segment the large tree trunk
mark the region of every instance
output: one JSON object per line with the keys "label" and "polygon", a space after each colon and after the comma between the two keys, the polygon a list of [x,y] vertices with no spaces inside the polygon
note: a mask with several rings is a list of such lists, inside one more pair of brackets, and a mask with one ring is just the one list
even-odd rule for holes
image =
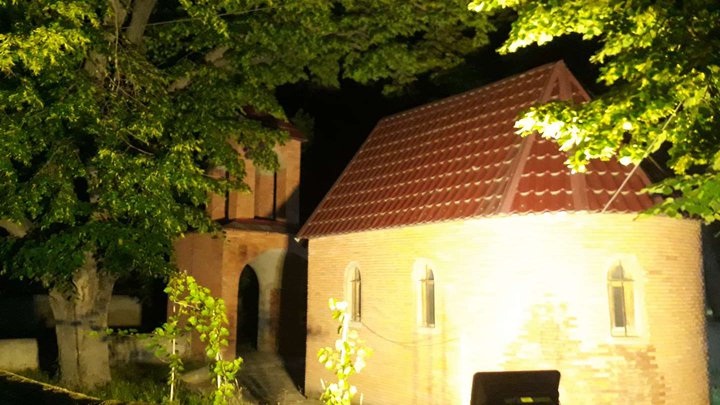
{"label": "large tree trunk", "polygon": [[108,343],[104,333],[107,326],[108,307],[116,277],[97,271],[97,264],[91,253],[86,253],[85,263],[73,275],[74,290],[69,291],[52,288],[49,295],[51,306],[55,320],[61,378],[63,385],[75,387],[92,387],[110,382],[109,352]]}

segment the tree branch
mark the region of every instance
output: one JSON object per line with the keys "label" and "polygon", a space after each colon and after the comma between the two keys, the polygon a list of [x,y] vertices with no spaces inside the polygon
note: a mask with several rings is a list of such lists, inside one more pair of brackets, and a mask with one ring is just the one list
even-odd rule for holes
{"label": "tree branch", "polygon": [[[224,57],[225,53],[229,50],[229,46],[223,45],[215,48],[207,53],[204,58],[204,61],[216,67],[220,68],[224,67],[228,65],[228,61]],[[168,88],[168,92],[172,92],[184,89],[186,87],[190,84],[191,80],[190,77],[185,76],[176,80],[172,82]]]}
{"label": "tree branch", "polygon": [[172,93],[173,92],[181,90],[188,86],[190,83],[190,78],[186,76],[185,77],[179,78],[172,82],[168,88],[168,92]]}
{"label": "tree branch", "polygon": [[212,64],[217,67],[221,67],[226,65],[227,61],[223,60],[224,55],[230,47],[223,45],[216,48],[207,53],[204,58],[205,61]]}
{"label": "tree branch", "polygon": [[142,38],[146,27],[157,0],[136,0],[135,4],[132,10],[132,14],[129,26],[127,30],[127,37],[130,42],[136,45],[140,45],[142,42]]}
{"label": "tree branch", "polygon": [[26,236],[30,228],[30,224],[28,221],[24,220],[18,222],[7,219],[0,219],[0,227],[6,230],[12,236],[18,238],[22,238]]}
{"label": "tree branch", "polygon": [[105,24],[109,25],[113,25],[117,20],[122,26],[127,16],[127,10],[125,6],[121,0],[111,0],[111,5],[113,10],[114,16],[110,17],[110,16],[106,17]]}

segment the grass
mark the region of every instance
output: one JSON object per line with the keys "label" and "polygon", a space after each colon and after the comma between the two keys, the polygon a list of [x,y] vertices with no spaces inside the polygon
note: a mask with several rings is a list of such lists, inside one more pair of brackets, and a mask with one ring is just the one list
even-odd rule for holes
{"label": "grass", "polygon": [[[169,387],[167,383],[168,366],[156,364],[129,364],[112,368],[112,381],[107,385],[90,390],[80,390],[82,393],[103,399],[112,399],[127,402],[141,402],[153,404],[157,404],[165,402],[169,394]],[[209,394],[201,393],[180,385],[177,395],[178,403],[190,405],[199,405],[213,402]],[[59,386],[59,380],[40,371],[27,371],[22,373],[26,377]]]}
{"label": "grass", "polygon": [[[97,397],[127,401],[136,401],[152,403],[162,403],[169,396],[169,387],[167,383],[168,369],[166,365],[146,364],[130,364],[112,369],[112,382],[91,392]],[[180,403],[190,405],[206,404],[212,401],[208,395],[183,387],[182,382],[177,393],[177,397]]]}

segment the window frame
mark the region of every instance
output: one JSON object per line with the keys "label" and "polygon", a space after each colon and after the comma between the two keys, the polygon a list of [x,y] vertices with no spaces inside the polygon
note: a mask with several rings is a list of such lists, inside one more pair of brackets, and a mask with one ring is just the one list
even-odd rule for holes
{"label": "window frame", "polygon": [[347,303],[347,311],[350,318],[350,322],[358,324],[362,322],[362,277],[360,267],[356,262],[352,262],[347,267],[345,273],[345,288],[344,286],[345,300]]}
{"label": "window frame", "polygon": [[[610,332],[613,337],[634,337],[638,336],[637,323],[637,282],[632,272],[618,260],[607,272],[606,280],[608,299],[608,305],[610,320]],[[620,314],[622,319],[617,319]]]}
{"label": "window frame", "polygon": [[428,260],[418,260],[415,264],[413,274],[413,281],[415,293],[416,324],[418,328],[428,330],[434,330],[437,326],[437,290],[436,286],[437,278],[437,272],[434,266]]}

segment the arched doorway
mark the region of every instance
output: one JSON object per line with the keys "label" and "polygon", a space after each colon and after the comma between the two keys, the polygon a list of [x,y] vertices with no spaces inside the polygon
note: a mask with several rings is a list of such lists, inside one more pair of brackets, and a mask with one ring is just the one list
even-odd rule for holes
{"label": "arched doorway", "polygon": [[239,281],[237,306],[236,353],[251,350],[257,350],[258,334],[259,287],[258,279],[256,273],[252,267],[246,265],[243,269]]}

